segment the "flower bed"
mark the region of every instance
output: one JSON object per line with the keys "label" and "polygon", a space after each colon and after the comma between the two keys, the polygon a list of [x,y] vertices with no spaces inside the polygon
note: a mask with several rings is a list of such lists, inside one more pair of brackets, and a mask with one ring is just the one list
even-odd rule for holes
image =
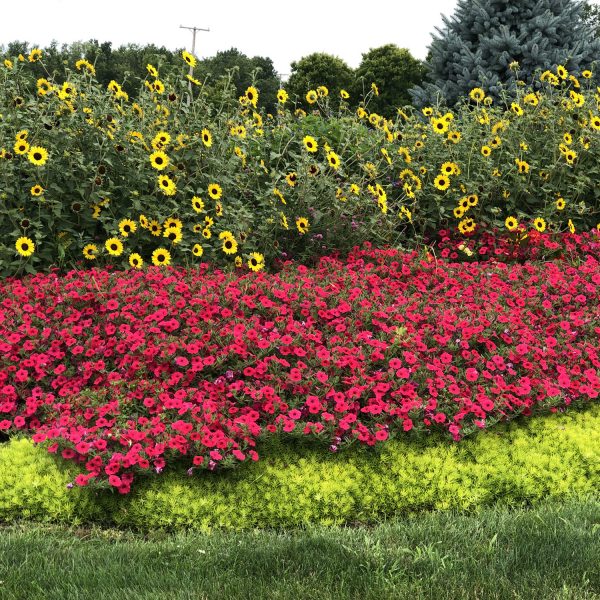
{"label": "flower bed", "polygon": [[576,238],[581,257],[574,261],[516,264],[492,262],[450,263],[395,250],[355,249],[344,261],[330,256],[311,269],[288,262],[278,274],[229,274],[203,266],[193,270],[152,268],[131,272],[92,271],[42,274],[0,283],[0,431],[28,431],[35,441],[83,465],[75,484],[109,486],[129,493],[135,473],[157,471],[182,458],[186,469],[215,469],[258,458],[255,441],[262,435],[316,436],[333,451],[354,440],[373,447],[391,437],[443,431],[456,440],[499,421],[597,399],[600,390],[598,241],[595,235]]}

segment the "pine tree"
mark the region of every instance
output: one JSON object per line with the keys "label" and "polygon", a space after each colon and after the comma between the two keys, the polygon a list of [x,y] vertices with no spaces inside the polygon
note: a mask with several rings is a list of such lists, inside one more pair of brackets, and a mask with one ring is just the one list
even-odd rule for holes
{"label": "pine tree", "polygon": [[508,66],[515,61],[519,64],[518,78],[531,83],[535,71],[550,69],[563,64],[571,73],[592,67],[597,60],[600,64],[600,42],[584,19],[583,3],[573,0],[460,0],[452,18],[443,17],[444,28],[436,28],[426,65],[428,69],[427,82],[410,90],[414,104],[421,107],[441,99],[451,106],[475,87],[481,87],[492,96],[499,97],[503,89],[509,93],[515,89],[515,70]]}

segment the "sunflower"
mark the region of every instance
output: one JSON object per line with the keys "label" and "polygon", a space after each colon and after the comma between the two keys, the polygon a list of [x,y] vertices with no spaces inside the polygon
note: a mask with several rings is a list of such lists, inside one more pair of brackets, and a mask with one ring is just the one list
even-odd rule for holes
{"label": "sunflower", "polygon": [[449,129],[449,125],[447,121],[442,118],[431,118],[431,125],[435,133],[442,134],[446,133]]}
{"label": "sunflower", "polygon": [[282,89],[279,89],[277,93],[277,99],[280,104],[284,104],[288,100],[289,96],[286,90]]}
{"label": "sunflower", "polygon": [[525,174],[529,172],[530,166],[527,162],[519,159],[515,159],[518,168],[518,172],[521,174]]}
{"label": "sunflower", "polygon": [[212,136],[210,132],[207,128],[204,128],[201,133],[202,141],[205,146],[209,148],[212,146]]}
{"label": "sunflower", "polygon": [[35,249],[35,244],[30,238],[26,237],[21,237],[17,239],[15,244],[15,248],[20,255],[24,257],[29,257],[34,253]]}
{"label": "sunflower", "polygon": [[574,164],[576,159],[578,155],[577,154],[574,150],[568,150],[568,151],[564,153],[564,154],[567,164],[572,165]]}
{"label": "sunflower", "polygon": [[260,253],[254,252],[251,253],[247,264],[252,271],[257,272],[264,268],[265,265],[264,260],[264,256]]}
{"label": "sunflower", "polygon": [[485,145],[483,146],[482,146],[480,151],[481,153],[484,157],[488,157],[491,155],[492,151],[492,150],[489,146]]}
{"label": "sunflower", "polygon": [[448,141],[453,142],[451,143],[458,144],[460,141],[461,137],[461,133],[457,131],[449,131],[447,137]]}
{"label": "sunflower", "polygon": [[158,72],[156,68],[152,65],[151,64],[147,64],[146,67],[147,71],[151,76],[155,78],[158,77]]}
{"label": "sunflower", "polygon": [[306,100],[309,104],[313,104],[317,101],[318,97],[318,93],[314,90],[309,90],[306,95]]}
{"label": "sunflower", "polygon": [[152,235],[157,236],[157,237],[161,235],[162,229],[161,225],[160,224],[157,220],[150,220],[148,224],[148,228],[150,231]]}
{"label": "sunflower", "polygon": [[204,210],[204,203],[202,199],[200,197],[194,196],[191,201],[192,207],[196,213],[202,213]]}
{"label": "sunflower", "polygon": [[197,65],[197,60],[194,55],[184,50],[182,52],[182,56],[183,60],[191,67],[193,68]]}
{"label": "sunflower", "polygon": [[169,251],[163,248],[158,248],[153,251],[152,256],[152,263],[156,266],[169,265],[171,261],[171,255]]}
{"label": "sunflower", "polygon": [[36,197],[42,195],[44,191],[43,187],[41,185],[37,184],[36,183],[30,190],[31,195]]}
{"label": "sunflower", "polygon": [[42,51],[38,48],[33,48],[29,54],[28,58],[29,62],[36,62],[41,59],[42,55]]}
{"label": "sunflower", "polygon": [[76,61],[75,65],[77,70],[80,71],[85,68],[90,74],[95,75],[96,73],[94,65],[84,59],[79,59],[81,60]]}
{"label": "sunflower", "polygon": [[30,147],[28,143],[24,140],[19,140],[14,144],[13,149],[16,155],[23,155],[27,153],[29,151]]}
{"label": "sunflower", "polygon": [[183,225],[182,221],[180,219],[173,217],[169,217],[164,221],[163,226],[166,229],[182,229]]}
{"label": "sunflower", "polygon": [[375,84],[377,83],[372,82],[371,85],[371,89],[373,92],[375,96],[379,96],[379,90],[377,85]]}
{"label": "sunflower", "polygon": [[318,146],[317,142],[315,138],[309,135],[308,135],[303,138],[303,143],[305,148],[308,152],[313,153],[317,152],[318,148]]}
{"label": "sunflower", "polygon": [[546,229],[546,222],[543,218],[537,217],[539,218],[534,219],[533,224],[534,228],[539,232],[544,232]]}
{"label": "sunflower", "polygon": [[88,244],[84,246],[82,251],[83,255],[86,260],[95,260],[97,257],[98,249],[96,245],[94,244]]}
{"label": "sunflower", "polygon": [[476,224],[474,220],[470,218],[462,219],[458,224],[458,228],[460,233],[464,234],[473,232],[475,230]]}
{"label": "sunflower", "polygon": [[437,189],[441,191],[443,191],[447,190],[450,186],[450,180],[446,175],[440,174],[434,180],[434,184]]}
{"label": "sunflower", "polygon": [[291,172],[287,174],[285,179],[287,183],[290,187],[294,187],[297,183],[298,177],[296,172]]}
{"label": "sunflower", "polygon": [[449,176],[452,175],[460,175],[461,171],[457,164],[453,162],[446,162],[442,164],[441,169],[440,169],[442,173]]}
{"label": "sunflower", "polygon": [[562,197],[558,197],[555,203],[556,205],[557,210],[561,211],[564,209],[566,205],[566,201]]}
{"label": "sunflower", "polygon": [[211,183],[208,187],[208,193],[210,197],[214,200],[218,200],[221,198],[222,194],[222,189],[220,185],[215,183]]}
{"label": "sunflower", "polygon": [[158,178],[158,186],[162,193],[168,196],[173,196],[176,192],[176,185],[168,176],[164,175],[160,175]]}
{"label": "sunflower", "polygon": [[514,231],[516,230],[518,226],[518,222],[516,218],[512,216],[510,216],[506,218],[505,223],[506,228],[510,231]]}
{"label": "sunflower", "polygon": [[566,68],[562,65],[558,65],[556,70],[557,72],[558,77],[559,77],[564,80],[568,77],[568,72]]}
{"label": "sunflower", "polygon": [[31,146],[28,152],[28,160],[33,164],[37,166],[43,166],[47,162],[48,158],[48,153],[46,149],[42,147],[36,146]]}
{"label": "sunflower", "polygon": [[155,136],[151,142],[152,147],[156,150],[160,150],[165,148],[171,141],[171,137],[169,133],[163,131],[159,131]]}
{"label": "sunflower", "polygon": [[[237,253],[238,247],[237,242],[233,236],[228,236],[223,238],[222,247],[223,252],[229,255]],[[220,236],[221,237],[222,233]]]}
{"label": "sunflower", "polygon": [[149,227],[148,226],[149,222],[147,218],[144,214],[140,214],[139,219],[140,226],[145,229]]}
{"label": "sunflower", "polygon": [[574,234],[576,230],[575,231],[575,227],[571,219],[569,219],[568,222],[568,226],[570,233]]}
{"label": "sunflower", "polygon": [[220,202],[216,202],[215,209],[215,215],[219,217],[223,216],[223,207],[221,203]]}
{"label": "sunflower", "polygon": [[350,95],[349,94],[346,90],[342,89],[341,91],[340,89],[340,97],[345,100],[348,99],[349,99]]}
{"label": "sunflower", "polygon": [[151,85],[151,89],[157,93],[159,94],[163,94],[165,90],[165,87],[163,83],[158,79],[156,79]]}
{"label": "sunflower", "polygon": [[522,116],[524,113],[523,109],[518,103],[514,102],[511,105],[511,110],[514,114],[518,116]]}
{"label": "sunflower", "polygon": [[300,217],[296,218],[296,225],[297,229],[300,234],[306,234],[309,229],[309,222],[307,218],[303,217]]}
{"label": "sunflower", "polygon": [[474,101],[478,103],[482,101],[485,97],[485,93],[483,89],[477,87],[472,89],[469,93],[470,98]]}
{"label": "sunflower", "polygon": [[144,263],[143,259],[140,254],[136,253],[132,253],[129,257],[129,263],[131,267],[137,269],[141,269]]}
{"label": "sunflower", "polygon": [[192,248],[192,252],[196,257],[200,257],[202,256],[204,251],[202,246],[200,244],[196,243]]}
{"label": "sunflower", "polygon": [[591,128],[597,131],[600,130],[600,117],[596,116],[592,116],[590,120],[590,124]]}
{"label": "sunflower", "polygon": [[209,227],[205,227],[202,231],[202,236],[206,239],[210,239],[212,235],[212,233]]}
{"label": "sunflower", "polygon": [[128,237],[130,233],[134,233],[137,229],[137,226],[135,222],[129,219],[124,219],[119,222],[118,227],[120,232],[123,237]]}
{"label": "sunflower", "polygon": [[338,155],[334,152],[331,149],[327,154],[327,159],[330,166],[335,170],[339,169],[340,163],[340,159]]}
{"label": "sunflower", "polygon": [[453,209],[453,211],[454,217],[458,219],[463,217],[462,216],[465,214],[465,210],[462,206],[458,206]]}
{"label": "sunflower", "polygon": [[214,219],[212,218],[208,215],[206,215],[204,219],[204,226],[207,227],[212,227],[214,224]]}
{"label": "sunflower", "polygon": [[117,238],[108,238],[105,243],[105,247],[109,254],[113,256],[120,256],[123,251],[123,245],[121,241]]}
{"label": "sunflower", "polygon": [[149,159],[152,167],[157,170],[161,171],[167,167],[169,163],[169,158],[162,150],[158,150],[149,155]]}
{"label": "sunflower", "polygon": [[165,228],[164,230],[163,237],[169,239],[173,244],[177,244],[181,242],[183,235],[180,228]]}
{"label": "sunflower", "polygon": [[467,198],[468,205],[469,207],[473,207],[477,205],[479,199],[477,194],[470,194]]}
{"label": "sunflower", "polygon": [[44,96],[50,92],[53,88],[52,84],[45,78],[41,78],[36,81],[38,95]]}
{"label": "sunflower", "polygon": [[26,140],[28,136],[29,133],[28,130],[24,129],[22,130],[20,130],[15,136],[15,140],[19,141],[20,140]]}

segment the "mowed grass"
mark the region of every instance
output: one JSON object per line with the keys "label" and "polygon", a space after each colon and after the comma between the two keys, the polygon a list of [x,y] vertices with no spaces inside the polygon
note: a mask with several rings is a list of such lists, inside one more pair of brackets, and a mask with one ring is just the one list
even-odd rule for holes
{"label": "mowed grass", "polygon": [[337,599],[449,599],[600,599],[600,503],[598,497],[561,503],[546,502],[532,510],[497,508],[470,516],[447,513],[429,513],[372,527],[316,528],[288,531],[259,531],[240,533],[154,533],[148,536],[114,530],[87,530],[25,524],[0,527],[0,596],[1,600],[156,599]]}

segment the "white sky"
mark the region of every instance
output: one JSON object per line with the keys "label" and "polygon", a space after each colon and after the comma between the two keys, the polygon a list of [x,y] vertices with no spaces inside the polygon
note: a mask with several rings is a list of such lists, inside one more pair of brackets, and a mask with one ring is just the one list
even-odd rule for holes
{"label": "white sky", "polygon": [[0,46],[16,40],[29,42],[43,47],[55,39],[59,44],[96,39],[100,42],[111,41],[114,47],[127,43],[152,43],[172,49],[184,47],[191,50],[192,32],[178,27],[182,25],[210,28],[210,32],[197,32],[196,55],[202,58],[233,47],[250,56],[260,55],[271,57],[280,74],[290,74],[290,62],[317,51],[333,54],[343,59],[352,67],[358,67],[362,52],[389,43],[408,48],[415,57],[424,59],[434,26],[442,24],[441,13],[451,16],[458,0],[372,0],[368,3],[336,0],[293,2],[282,0],[233,1],[229,0],[161,0],[99,0],[88,2],[80,0],[1,0]]}

